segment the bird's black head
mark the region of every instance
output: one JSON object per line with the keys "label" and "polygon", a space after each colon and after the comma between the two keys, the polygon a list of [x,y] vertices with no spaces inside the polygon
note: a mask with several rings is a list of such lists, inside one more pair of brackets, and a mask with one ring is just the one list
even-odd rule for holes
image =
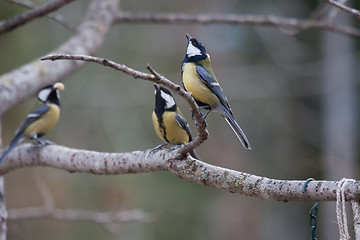
{"label": "bird's black head", "polygon": [[193,38],[188,34],[186,34],[186,35],[188,42],[187,48],[186,55],[184,59],[184,62],[195,62],[206,59],[208,57],[204,46],[203,46],[201,42],[194,38]]}
{"label": "bird's black head", "polygon": [[51,103],[55,104],[60,105],[59,100],[60,96],[58,91],[60,90],[64,90],[64,85],[60,82],[54,83],[56,84],[46,86],[40,90],[38,94],[38,98],[41,102],[46,103],[48,102]]}
{"label": "bird's black head", "polygon": [[160,115],[165,111],[176,111],[177,108],[175,100],[169,90],[165,88],[158,85],[159,84],[154,84],[155,90],[155,106],[154,110],[156,114]]}

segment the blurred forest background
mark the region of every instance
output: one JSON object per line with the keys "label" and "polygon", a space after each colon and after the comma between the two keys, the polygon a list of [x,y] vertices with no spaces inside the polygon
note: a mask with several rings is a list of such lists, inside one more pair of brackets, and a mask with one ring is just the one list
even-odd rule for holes
{"label": "blurred forest background", "polygon": [[[203,160],[211,164],[249,173],[279,179],[305,179],[312,177],[317,179],[338,180],[344,177],[359,178],[358,124],[359,120],[359,39],[318,30],[311,30],[292,35],[273,27],[238,25],[162,24],[122,24],[113,26],[97,55],[145,72],[147,62],[160,73],[177,84],[181,84],[180,67],[185,53],[187,33],[202,41],[211,57],[214,70],[228,98],[237,119],[250,141],[254,150],[248,151],[243,148],[230,128],[219,115],[212,113],[207,118],[209,138],[197,151]],[[8,222],[8,239],[110,239],[153,240],[172,239],[204,240],[221,239],[311,239],[308,211],[315,202],[278,202],[261,200],[193,184],[166,172],[116,176],[99,176],[78,173],[74,174],[51,168],[24,168],[5,175],[7,208],[41,206],[43,202],[36,181],[45,182],[53,195],[58,208],[84,209],[102,211],[141,209],[158,217],[155,221],[144,223],[135,222],[119,224],[116,233],[107,230],[101,225],[93,223],[59,221],[44,219]],[[153,129],[151,115],[154,103],[154,88],[151,82],[142,81],[100,65],[89,63],[65,80],[65,91],[61,93],[62,115],[56,127],[47,135],[47,139],[68,147],[110,152],[121,152],[150,149],[161,143]],[[260,14],[299,18],[308,18],[320,2],[307,0],[245,1],[235,0],[213,1],[121,0],[121,7],[124,11],[156,13],[227,14]],[[58,23],[44,17],[0,36],[1,75],[50,52],[69,38],[73,34]],[[38,106],[34,97],[19,105],[4,115],[2,136],[5,147],[10,142],[16,129],[28,112]],[[318,239],[339,239],[335,214],[335,203],[321,202],[319,206],[317,235]],[[77,27],[84,17],[89,1],[76,1],[56,11]],[[25,11],[22,7],[0,0],[0,19],[3,20]],[[336,18],[336,22],[360,27],[356,18],[340,12]],[[196,130],[191,118],[188,106],[182,98],[175,96],[195,135]],[[46,1],[34,0],[33,3],[40,4]],[[355,5],[347,4],[359,8],[360,2],[356,1]]]}

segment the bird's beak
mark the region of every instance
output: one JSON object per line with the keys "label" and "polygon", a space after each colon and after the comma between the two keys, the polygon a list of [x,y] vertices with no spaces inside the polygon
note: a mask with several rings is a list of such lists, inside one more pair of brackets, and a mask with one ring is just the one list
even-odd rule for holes
{"label": "bird's beak", "polygon": [[55,89],[64,90],[64,88],[65,88],[63,83],[59,82],[58,82],[54,84],[53,87]]}
{"label": "bird's beak", "polygon": [[157,92],[158,91],[160,90],[160,86],[158,84],[154,83],[154,86]]}
{"label": "bird's beak", "polygon": [[186,35],[188,42],[193,38],[188,34],[186,34]]}

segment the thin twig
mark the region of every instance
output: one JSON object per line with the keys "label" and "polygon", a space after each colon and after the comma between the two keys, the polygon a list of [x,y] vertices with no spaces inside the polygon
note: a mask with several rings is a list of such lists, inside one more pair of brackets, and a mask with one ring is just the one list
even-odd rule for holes
{"label": "thin twig", "polygon": [[147,213],[137,209],[128,211],[112,211],[100,212],[76,209],[59,209],[55,208],[55,204],[54,199],[49,189],[44,182],[37,178],[36,177],[36,182],[44,202],[43,206],[39,207],[30,207],[26,208],[12,209],[8,210],[8,219],[15,221],[31,219],[38,218],[51,218],[56,220],[69,221],[75,221],[94,222],[103,224],[105,228],[106,225],[111,223],[128,222],[150,222],[155,220],[155,215]]}
{"label": "thin twig", "polygon": [[194,117],[197,123],[198,135],[193,141],[178,150],[179,154],[178,158],[181,159],[185,157],[187,153],[191,151],[197,147],[207,139],[208,135],[206,128],[206,123],[202,117],[197,105],[191,94],[182,89],[180,86],[175,84],[163,76],[159,74],[149,65],[147,65],[147,69],[154,75],[147,74],[130,68],[123,64],[119,64],[110,60],[105,59],[91,56],[79,55],[56,54],[47,56],[41,58],[41,60],[79,60],[88,62],[92,62],[108,66],[115,69],[134,77],[158,83],[163,85],[169,88],[177,94],[184,98],[189,104]]}
{"label": "thin twig", "polygon": [[69,221],[77,221],[94,222],[103,224],[119,222],[150,222],[155,220],[155,216],[153,214],[145,213],[139,210],[123,211],[112,211],[100,212],[84,210],[76,209],[48,209],[45,207],[30,207],[28,208],[12,209],[8,210],[8,220],[18,221],[23,220],[38,218],[51,218],[56,220]]}
{"label": "thin twig", "polygon": [[[330,8],[327,13],[327,20],[326,18],[327,23],[331,24],[336,17],[340,11],[340,9],[338,8]],[[338,0],[339,3],[344,4],[345,4],[347,0]]]}
{"label": "thin twig", "polygon": [[[69,31],[74,33],[76,31],[76,27],[74,25],[67,21],[67,19],[60,14],[59,14],[55,12],[52,12],[48,14],[46,16],[60,24]],[[8,2],[24,7],[28,9],[32,9],[36,8],[36,6],[30,2],[28,2],[17,0],[7,0]]]}
{"label": "thin twig", "polygon": [[181,13],[176,14],[154,13],[153,14],[147,13],[142,13],[122,12],[118,14],[115,22],[120,23],[148,23],[171,24],[224,24],[247,25],[259,25],[277,27],[282,29],[301,30],[301,31],[313,29],[324,30],[355,37],[360,37],[360,31],[354,28],[345,26],[337,26],[325,22],[313,20],[302,20],[294,18],[287,18],[269,15],[270,16],[258,15],[247,15],[225,14],[210,15],[202,14],[192,15]]}
{"label": "thin twig", "polygon": [[345,5],[339,2],[332,0],[322,0],[344,11],[345,12],[349,13],[355,16],[359,19],[360,19],[360,11],[357,10],[353,8],[348,7]]}
{"label": "thin twig", "polygon": [[75,0],[51,0],[53,1],[48,2],[41,6],[16,16],[9,19],[4,20],[0,22],[0,34],[10,31],[26,23],[27,23],[36,18],[41,17],[50,13],[50,12],[54,11],[62,6],[71,2]]}

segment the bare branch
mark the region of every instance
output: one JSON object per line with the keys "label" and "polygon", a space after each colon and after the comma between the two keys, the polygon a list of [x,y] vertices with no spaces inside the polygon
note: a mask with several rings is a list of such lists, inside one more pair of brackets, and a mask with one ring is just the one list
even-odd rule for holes
{"label": "bare branch", "polygon": [[15,221],[31,219],[38,218],[49,218],[57,220],[68,221],[80,221],[100,223],[104,225],[107,229],[107,224],[114,223],[121,223],[137,221],[138,222],[149,222],[155,220],[155,216],[153,214],[145,213],[141,210],[121,211],[112,211],[100,212],[76,209],[59,209],[55,208],[55,204],[54,199],[50,191],[44,182],[36,178],[36,182],[38,186],[40,192],[43,198],[44,202],[43,206],[39,207],[30,207],[26,208],[12,209],[8,210],[8,219]]}
{"label": "bare branch", "polygon": [[323,0],[326,2],[342,10],[355,16],[359,19],[360,19],[360,12],[357,10],[353,8],[348,7],[343,4],[333,0]]}
{"label": "bare branch", "polygon": [[[336,17],[338,14],[340,10],[341,9],[335,8],[329,8],[329,10],[327,12],[327,18],[326,20],[329,24],[333,22],[333,21]],[[337,0],[340,2],[338,3],[345,4],[347,0]]]}
{"label": "bare branch", "polygon": [[[44,147],[28,144],[24,144],[15,148],[0,166],[0,174],[3,175],[10,171],[24,167],[41,166],[53,167],[71,172],[85,172],[100,175],[111,175],[140,173],[158,171],[168,171],[182,178],[198,184],[245,195],[264,199],[268,199],[280,201],[302,201],[306,200],[319,201],[335,201],[336,197],[337,181],[311,181],[307,186],[305,193],[302,190],[305,181],[276,180],[215,166],[196,160],[189,156],[183,160],[175,160],[179,153],[175,150],[170,152],[167,150],[163,150],[153,153],[149,150],[123,153],[108,153],[74,149],[62,146],[52,145]],[[345,201],[360,201],[360,181],[349,182],[344,186],[345,190]]]}
{"label": "bare branch", "polygon": [[197,128],[199,133],[197,137],[191,142],[184,147],[180,149],[178,158],[181,159],[185,157],[187,153],[191,151],[197,147],[207,139],[208,133],[206,129],[206,125],[205,121],[202,117],[197,105],[191,94],[183,90],[180,86],[175,84],[163,76],[159,74],[149,65],[147,65],[148,70],[154,75],[147,74],[130,68],[123,64],[119,64],[107,59],[99,58],[90,56],[80,55],[76,55],[56,54],[58,55],[53,55],[42,57],[41,60],[78,60],[97,63],[106,66],[110,67],[123,72],[135,78],[152,81],[157,83],[162,84],[184,98],[189,104],[194,117],[197,123]]}
{"label": "bare branch", "polygon": [[38,218],[49,218],[57,220],[68,221],[79,221],[92,222],[104,224],[119,222],[125,223],[128,222],[149,222],[154,221],[155,217],[153,214],[145,213],[139,210],[123,211],[116,211],[98,212],[85,210],[75,209],[48,209],[44,207],[33,207],[31,208],[9,209],[8,212],[8,219],[14,221],[31,219]]}
{"label": "bare branch", "polygon": [[34,19],[46,15],[51,12],[75,0],[54,0],[34,9],[28,11],[24,13],[6,20],[1,21],[0,24],[0,35],[4,33],[12,30],[24,24],[29,22]]}
{"label": "bare branch", "polygon": [[219,15],[207,15],[203,14],[197,15],[192,15],[180,13],[176,14],[154,13],[155,14],[143,13],[121,12],[116,19],[116,23],[147,23],[170,24],[223,24],[246,25],[259,25],[277,27],[284,29],[303,31],[313,29],[329,31],[354,37],[360,37],[360,31],[354,28],[343,26],[337,26],[324,22],[313,20],[302,20],[294,18],[286,18],[274,16],[254,15],[239,15],[233,14]]}
{"label": "bare branch", "polygon": [[127,66],[123,64],[119,64],[110,60],[105,59],[91,56],[84,55],[64,54],[52,54],[54,55],[50,55],[43,57],[41,57],[40,61],[49,60],[53,61],[58,60],[76,60],[80,62],[92,62],[107,66],[117,70],[134,77],[135,79],[139,78],[145,80],[156,82],[160,82],[156,78],[155,76],[138,71],[128,67]]}
{"label": "bare branch", "polygon": [[[81,62],[63,62],[55,65],[51,63],[41,62],[37,59],[32,62],[1,76],[0,77],[0,83],[5,87],[0,87],[0,116],[15,105],[20,102],[35,94],[39,89],[45,85],[54,83],[61,80],[67,76],[80,68],[84,64]],[[97,51],[103,42],[105,36],[112,24],[114,18],[117,14],[118,0],[93,0],[90,5],[84,20],[78,28],[76,33],[70,39],[53,52],[71,53],[76,54],[92,54]]]}
{"label": "bare branch", "polygon": [[[55,12],[50,12],[52,13],[47,14],[47,17],[57,22],[67,29],[68,30],[74,33],[76,31],[76,27],[74,26],[63,17],[62,15]],[[29,9],[33,9],[37,7],[36,6],[30,2],[21,1],[17,0],[7,0],[7,1],[18,5]]]}

